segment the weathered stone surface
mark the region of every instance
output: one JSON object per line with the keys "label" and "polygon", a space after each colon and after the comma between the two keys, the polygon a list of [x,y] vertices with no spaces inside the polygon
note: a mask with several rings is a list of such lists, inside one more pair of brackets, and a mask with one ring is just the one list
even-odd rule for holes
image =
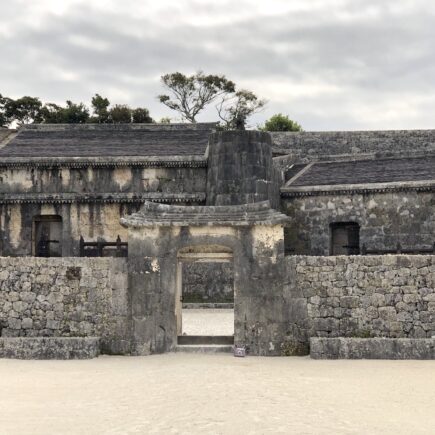
{"label": "weathered stone surface", "polygon": [[310,338],[310,356],[314,359],[391,359],[395,360],[414,359],[422,359],[431,360],[435,359],[435,338],[374,338]]}
{"label": "weathered stone surface", "polygon": [[292,224],[285,229],[285,238],[286,250],[294,254],[309,255],[330,255],[330,224],[336,222],[357,222],[360,227],[359,237],[361,248],[364,244],[367,249],[386,249],[395,250],[399,242],[403,248],[414,249],[427,249],[433,247],[435,230],[435,196],[433,191],[410,191],[358,193],[340,195],[332,192],[327,195],[282,198],[282,211],[290,217]]}
{"label": "weathered stone surface", "polygon": [[[0,283],[0,337],[77,337],[100,336],[103,351],[111,353],[128,353],[129,342],[128,329],[130,315],[128,305],[126,259],[106,258],[68,258],[0,257],[0,268],[2,272]],[[72,269],[81,271],[76,276],[69,273]]]}
{"label": "weathered stone surface", "polygon": [[[315,257],[293,256],[286,257],[286,274],[293,279],[292,287],[300,289],[300,292],[284,293],[285,297],[290,308],[289,315],[289,325],[297,324],[298,329],[298,338],[304,342],[310,337],[383,337],[398,338],[403,337],[430,338],[435,335],[435,303],[431,302],[435,291],[435,256],[411,255],[388,255],[386,256],[359,256]],[[301,313],[305,313],[305,317],[300,318]]]}
{"label": "weathered stone surface", "polygon": [[57,359],[61,360],[76,359],[88,359],[97,357],[100,353],[100,339],[97,337],[19,337],[15,338],[7,337],[2,337],[0,340],[0,358],[27,359]]}
{"label": "weathered stone surface", "polygon": [[209,263],[193,262],[191,263],[184,263],[182,272],[183,282],[182,294],[183,298],[183,304],[188,303],[234,303],[234,297],[233,267],[232,263]]}
{"label": "weathered stone surface", "polygon": [[231,205],[244,204],[269,200],[274,208],[279,208],[279,189],[281,182],[280,174],[273,165],[272,156],[271,137],[268,133],[256,131],[225,131],[212,134],[209,139],[208,165],[207,176],[207,205]]}

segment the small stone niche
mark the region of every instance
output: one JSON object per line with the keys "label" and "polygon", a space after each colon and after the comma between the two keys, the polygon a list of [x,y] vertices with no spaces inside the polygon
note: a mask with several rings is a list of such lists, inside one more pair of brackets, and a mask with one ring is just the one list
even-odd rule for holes
{"label": "small stone niche", "polygon": [[81,268],[79,267],[68,267],[66,271],[66,278],[69,280],[80,280],[81,278]]}

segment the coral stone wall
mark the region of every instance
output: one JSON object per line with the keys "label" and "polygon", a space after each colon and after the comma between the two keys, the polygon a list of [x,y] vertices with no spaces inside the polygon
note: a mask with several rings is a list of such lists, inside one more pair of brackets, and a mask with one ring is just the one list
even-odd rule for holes
{"label": "coral stone wall", "polygon": [[35,337],[39,336],[70,337],[81,337],[96,336],[101,337],[103,350],[110,352],[122,353],[127,351],[128,330],[127,267],[125,259],[105,258],[40,258],[24,257],[18,258],[0,257],[0,328],[2,337]]}
{"label": "coral stone wall", "polygon": [[234,301],[233,267],[232,263],[211,263],[195,262],[193,263],[184,263],[182,275],[183,279],[183,286],[182,290],[183,298],[183,302],[188,303],[199,303],[203,302],[214,303],[230,303]]}
{"label": "coral stone wall", "polygon": [[289,303],[289,315],[290,329],[296,339],[306,344],[308,337],[404,337],[429,338],[435,335],[435,256],[411,255],[388,255],[384,256],[356,256],[314,257],[294,256],[286,257],[286,273],[284,293]]}
{"label": "coral stone wall", "polygon": [[328,255],[330,248],[330,224],[337,222],[357,222],[360,226],[360,246],[365,244],[368,249],[395,249],[399,242],[403,248],[417,249],[422,248],[430,248],[435,241],[435,195],[431,192],[400,191],[387,193],[370,193],[346,195],[326,195],[286,198],[282,200],[282,211],[292,218],[292,225],[285,229],[285,239],[286,249],[295,254],[312,255]]}

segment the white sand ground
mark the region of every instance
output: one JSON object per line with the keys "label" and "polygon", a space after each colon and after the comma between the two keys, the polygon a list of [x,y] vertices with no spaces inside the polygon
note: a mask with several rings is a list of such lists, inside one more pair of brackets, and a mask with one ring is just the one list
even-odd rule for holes
{"label": "white sand ground", "polygon": [[315,361],[308,358],[269,358],[249,357],[240,359],[224,355],[167,354],[147,357],[114,357],[104,356],[94,360],[76,361],[32,361],[0,360],[0,434],[7,434],[281,434],[435,434],[435,361]]}
{"label": "white sand ground", "polygon": [[182,333],[188,335],[234,335],[234,309],[182,309]]}

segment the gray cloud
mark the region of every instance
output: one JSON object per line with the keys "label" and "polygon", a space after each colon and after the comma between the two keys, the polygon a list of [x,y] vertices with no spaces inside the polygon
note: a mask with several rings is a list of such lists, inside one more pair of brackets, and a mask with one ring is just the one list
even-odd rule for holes
{"label": "gray cloud", "polygon": [[[268,108],[252,120],[254,125],[277,112],[286,113],[310,129],[434,128],[435,110],[434,72],[435,9],[430,0],[400,0],[379,2],[375,0],[271,1],[267,10],[256,7],[257,1],[221,2],[189,0],[151,9],[151,2],[131,0],[112,4],[108,7],[98,6],[98,1],[91,7],[81,0],[63,0],[72,7],[57,11],[52,0],[40,0],[38,8],[26,11],[21,0],[9,0],[2,9],[3,18],[0,27],[1,62],[0,67],[0,93],[16,97],[26,94],[39,96],[44,101],[62,102],[66,99],[88,102],[95,92],[108,96],[112,101],[150,107],[153,117],[176,116],[156,101],[155,96],[161,92],[159,75],[176,70],[191,72],[200,69],[209,72],[225,74],[240,85],[251,89],[269,100]],[[207,111],[202,119],[214,119],[213,111]]]}

